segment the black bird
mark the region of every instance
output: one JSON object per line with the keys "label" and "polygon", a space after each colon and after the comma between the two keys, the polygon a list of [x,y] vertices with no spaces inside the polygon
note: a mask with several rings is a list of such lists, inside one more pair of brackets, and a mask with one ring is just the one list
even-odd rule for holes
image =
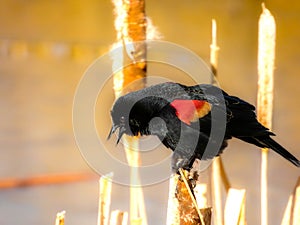
{"label": "black bird", "polygon": [[283,147],[270,137],[276,135],[258,122],[256,116],[254,106],[237,97],[229,95],[218,87],[212,85],[204,84],[192,86],[187,86],[177,83],[168,82],[151,86],[138,91],[132,92],[118,98],[112,107],[111,114],[113,124],[110,132],[108,138],[119,128],[117,143],[119,142],[123,134],[134,136],[141,135],[156,135],[166,147],[171,148],[174,152],[173,157],[172,168],[176,171],[180,168],[190,169],[195,159],[205,160],[210,159],[220,154],[227,145],[227,140],[234,137],[262,148],[270,148],[285,158],[298,167],[300,167],[300,161],[296,158]]}

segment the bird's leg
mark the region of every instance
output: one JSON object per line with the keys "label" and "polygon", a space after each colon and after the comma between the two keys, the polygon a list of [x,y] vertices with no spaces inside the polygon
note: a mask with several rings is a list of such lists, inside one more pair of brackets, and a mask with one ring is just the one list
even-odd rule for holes
{"label": "bird's leg", "polygon": [[188,173],[191,169],[193,164],[192,160],[179,152],[175,152],[177,151],[173,152],[171,165],[172,167],[173,172],[179,174],[179,169],[181,168],[188,171]]}
{"label": "bird's leg", "polygon": [[190,170],[189,165],[189,163],[187,163],[187,160],[183,158],[174,157],[175,153],[172,158],[172,169],[175,173],[179,174],[179,169],[181,168],[188,171]]}

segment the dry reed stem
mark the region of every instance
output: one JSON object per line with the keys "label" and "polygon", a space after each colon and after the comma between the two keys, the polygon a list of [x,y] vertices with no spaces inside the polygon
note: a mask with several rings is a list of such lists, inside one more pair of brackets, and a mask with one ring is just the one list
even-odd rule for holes
{"label": "dry reed stem", "polygon": [[268,160],[268,149],[264,148],[262,149],[261,162],[261,225],[268,225],[268,180],[267,176]]}
{"label": "dry reed stem", "polygon": [[281,225],[300,225],[300,176],[294,189],[293,193],[289,198],[287,206],[285,210],[284,215],[282,220]]}
{"label": "dry reed stem", "polygon": [[[214,76],[217,76],[218,70],[217,72],[218,62],[218,53],[220,48],[219,47],[217,44],[217,26],[216,21],[214,18],[212,21],[212,42],[210,46],[211,51],[210,52],[210,59],[211,69]],[[215,79],[214,80],[213,78],[212,83],[215,84]]]}
{"label": "dry reed stem", "polygon": [[293,221],[292,225],[299,225],[300,223],[300,179],[299,177],[297,187],[295,189],[294,194],[292,207]]}
{"label": "dry reed stem", "polygon": [[103,176],[99,179],[99,203],[98,216],[97,225],[108,225],[109,223],[109,216],[111,199],[112,181],[113,173],[110,173],[110,174]]}
{"label": "dry reed stem", "polygon": [[[257,110],[258,120],[265,126],[271,129],[272,123],[273,97],[273,77],[275,54],[275,46],[276,26],[274,18],[268,9],[266,9],[263,2],[262,7],[263,11],[261,15],[259,20],[258,63],[258,95]],[[261,170],[261,225],[268,225],[268,204],[267,199],[268,195],[267,188],[267,176],[268,154],[268,149],[262,149]]]}
{"label": "dry reed stem", "polygon": [[228,192],[231,187],[231,185],[227,175],[225,171],[225,169],[223,163],[221,155],[220,158],[220,175],[222,179],[223,184],[227,194]]}
{"label": "dry reed stem", "polygon": [[216,157],[213,162],[212,165],[212,198],[214,213],[214,224],[222,225],[224,223],[223,220],[223,215],[222,198],[221,173],[220,162],[221,158],[220,157]]}
{"label": "dry reed stem", "polygon": [[168,199],[167,216],[167,220],[166,225],[178,225],[180,224],[180,220],[179,209],[178,210],[179,204],[178,200],[176,197],[176,192],[178,180],[178,175],[176,174],[172,176],[171,175],[169,182],[169,194]]}
{"label": "dry reed stem", "polygon": [[[212,165],[212,171],[211,169],[212,175],[211,173],[212,179],[211,183],[212,185],[212,199],[214,211],[214,223],[220,225],[224,224],[223,223],[223,218],[222,197],[221,182],[222,180],[225,184],[226,185],[224,186],[228,186],[229,182],[223,167],[221,157],[216,157],[213,162]],[[210,60],[211,68],[212,72],[215,77],[217,76],[218,57],[219,47],[217,44],[217,25],[215,19],[213,19],[212,22],[212,42],[210,46],[211,49],[210,54]],[[212,84],[216,84],[216,81],[214,77],[212,79]],[[226,188],[227,191],[227,187]]]}

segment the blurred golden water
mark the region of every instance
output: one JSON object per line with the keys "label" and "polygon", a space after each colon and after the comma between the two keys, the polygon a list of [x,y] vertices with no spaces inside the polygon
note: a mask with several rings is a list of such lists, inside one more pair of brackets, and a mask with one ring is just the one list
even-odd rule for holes
{"label": "blurred golden water", "polygon": [[[35,1],[3,0],[0,10],[0,148],[0,178],[13,177],[24,177],[41,174],[91,171],[77,149],[72,131],[72,105],[74,93],[81,77],[93,60],[107,51],[115,39],[111,1],[82,0],[70,1]],[[170,0],[160,1],[146,0],[147,13],[164,36],[164,40],[174,42],[190,49],[208,62],[212,17],[218,21],[218,43],[221,48],[219,57],[219,82],[226,91],[255,104],[257,85],[257,41],[258,19],[261,12],[261,1],[230,1],[188,1]],[[277,0],[265,3],[273,14],[277,23],[274,116],[274,132],[278,135],[276,139],[289,149],[294,154],[300,157],[298,146],[300,119],[299,85],[300,35],[300,4],[295,1],[289,3]],[[20,189],[0,190],[0,224],[52,224],[57,211],[67,210],[66,224],[95,224],[97,217],[97,181],[26,188]],[[255,147],[233,140],[224,154],[224,162],[232,183],[236,188],[247,188],[247,203],[246,209],[248,224],[259,224],[259,181],[260,151]],[[280,224],[281,219],[290,194],[300,171],[271,151],[269,158],[269,182],[270,224]],[[147,206],[150,220],[148,224],[164,224],[166,212],[167,182],[146,188]],[[113,208],[128,209],[126,188],[116,186],[114,190]]]}

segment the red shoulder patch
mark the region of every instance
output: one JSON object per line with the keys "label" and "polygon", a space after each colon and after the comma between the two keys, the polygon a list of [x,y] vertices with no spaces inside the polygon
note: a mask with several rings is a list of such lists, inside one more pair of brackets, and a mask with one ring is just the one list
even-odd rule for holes
{"label": "red shoulder patch", "polygon": [[175,108],[177,117],[183,122],[189,125],[193,122],[197,121],[200,118],[206,115],[210,112],[211,108],[210,104],[208,102],[200,100],[185,100],[177,99],[170,103],[171,106]]}

